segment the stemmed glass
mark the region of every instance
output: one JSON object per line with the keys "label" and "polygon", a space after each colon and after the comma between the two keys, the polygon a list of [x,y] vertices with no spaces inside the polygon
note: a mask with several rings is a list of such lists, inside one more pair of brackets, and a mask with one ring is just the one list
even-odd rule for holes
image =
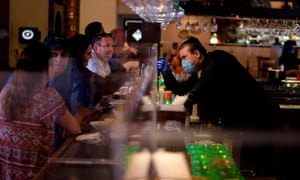
{"label": "stemmed glass", "polygon": [[181,30],[182,26],[182,25],[181,21],[178,21],[176,25],[176,28],[179,32]]}
{"label": "stemmed glass", "polygon": [[189,16],[187,16],[187,22],[185,28],[188,32],[191,28],[191,25],[189,21]]}
{"label": "stemmed glass", "polygon": [[203,22],[203,30],[204,32],[208,32],[209,30],[208,22],[206,18]]}
{"label": "stemmed glass", "polygon": [[214,16],[212,19],[211,30],[211,32],[217,32],[218,30],[218,24],[216,23],[216,19]]}
{"label": "stemmed glass", "polygon": [[197,32],[200,32],[201,29],[199,23],[199,18],[197,15],[197,20],[194,26],[194,30]]}
{"label": "stemmed glass", "polygon": [[293,21],[292,23],[292,27],[291,27],[293,35],[294,34],[298,34],[300,30],[300,26],[297,21],[297,19]]}

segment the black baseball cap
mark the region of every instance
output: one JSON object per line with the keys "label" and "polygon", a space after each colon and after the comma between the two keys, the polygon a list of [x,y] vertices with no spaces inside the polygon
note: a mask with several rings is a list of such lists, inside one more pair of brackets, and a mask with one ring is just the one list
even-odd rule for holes
{"label": "black baseball cap", "polygon": [[67,40],[64,36],[55,34],[49,34],[44,40],[43,42],[46,46],[52,50],[67,49],[68,49],[67,44]]}

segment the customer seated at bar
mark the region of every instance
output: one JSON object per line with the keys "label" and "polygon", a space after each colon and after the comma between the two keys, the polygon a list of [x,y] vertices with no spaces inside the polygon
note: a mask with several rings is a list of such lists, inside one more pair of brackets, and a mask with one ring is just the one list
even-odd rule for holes
{"label": "customer seated at bar", "polygon": [[[81,93],[77,87],[76,83],[78,83],[78,76],[80,76],[77,71],[75,71],[73,62],[70,59],[69,54],[69,50],[67,38],[59,34],[52,33],[45,38],[43,42],[51,51],[52,56],[49,61],[49,80],[46,86],[49,87],[55,88],[57,92],[61,95],[69,111],[75,116],[80,119],[84,118],[90,114],[90,111],[88,107],[84,108],[78,108],[79,104],[78,99],[74,99],[74,95],[77,93]],[[65,141],[67,137],[65,135],[65,130],[59,123],[55,123],[55,150],[57,150]],[[89,101],[88,99],[85,100]]]}
{"label": "customer seated at bar", "polygon": [[111,57],[116,58],[123,63],[129,61],[133,59],[136,59],[139,53],[138,54],[138,49],[134,48],[135,47],[130,46],[126,40],[126,37],[125,32],[123,28],[115,28],[111,30],[111,34],[113,42],[113,47],[114,49],[113,56]]}
{"label": "customer seated at bar", "polygon": [[171,48],[169,50],[167,54],[167,59],[170,63],[173,59],[173,57],[178,55],[178,53],[179,43],[175,41],[173,42],[172,43]]}
{"label": "customer seated at bar", "polygon": [[91,95],[90,79],[92,74],[86,67],[91,56],[91,47],[89,39],[86,35],[81,34],[77,34],[72,36],[68,39],[69,56],[69,60],[71,64],[71,72],[72,82],[70,99],[71,103],[71,111],[74,115],[81,110],[84,109],[91,111],[93,110],[93,101]]}
{"label": "customer seated at bar", "polygon": [[107,33],[102,33],[95,35],[92,41],[92,48],[94,52],[91,58],[88,63],[87,68],[94,73],[92,77],[92,92],[95,105],[99,102],[103,96],[111,94],[119,89],[129,77],[130,74],[126,73],[138,68],[139,68],[139,61],[129,61],[123,64],[119,61],[111,59],[113,54],[113,41],[111,35]]}
{"label": "customer seated at bar", "polygon": [[284,44],[282,51],[282,53],[279,59],[279,66],[282,65],[283,65],[286,77],[287,76],[291,76],[296,77],[297,72],[299,68],[298,65],[300,65],[300,60],[298,57],[298,52],[297,45],[296,41],[292,40],[287,40]]}
{"label": "customer seated at bar", "polygon": [[51,51],[43,44],[38,42],[29,45],[24,48],[17,63],[16,68],[12,75],[10,83],[4,87],[0,94],[0,159],[0,179],[5,180],[31,179],[43,166],[47,162],[47,158],[53,154],[54,146],[54,122],[57,122],[66,129],[66,133],[70,135],[76,135],[81,132],[78,120],[74,118],[68,110],[62,98],[54,88],[45,88],[48,77],[48,64],[51,57]]}
{"label": "customer seated at bar", "polygon": [[[233,55],[221,50],[216,50],[212,52],[207,52],[198,39],[194,37],[191,37],[182,43],[179,49],[180,58],[182,59],[182,65],[185,71],[194,74],[188,80],[193,86],[191,89],[190,85],[177,83],[170,70],[168,63],[164,59],[159,59],[157,65],[158,71],[163,73],[166,88],[175,91],[179,89],[185,90],[188,97],[184,105],[189,114],[194,104],[199,103],[204,110],[208,113],[210,121],[214,124],[220,124],[223,129],[237,131],[239,132],[244,130],[267,131],[277,128],[278,122],[277,118],[279,111],[278,105],[272,103],[271,97],[265,92],[263,88],[248,72]],[[248,151],[246,156],[250,162],[251,166],[253,165],[256,172],[269,173],[272,168],[271,146],[267,142],[262,148],[260,145],[252,144],[249,146],[255,151]],[[261,149],[267,149],[271,151],[266,152]],[[197,74],[197,78],[195,80],[195,74]]]}
{"label": "customer seated at bar", "polygon": [[62,35],[53,33],[54,34],[50,34],[44,39],[43,43],[51,50],[52,56],[49,61],[49,81],[47,84],[48,87],[53,87],[60,93],[64,100],[68,108],[69,106],[70,108],[70,100],[69,96],[71,91],[70,85],[71,87],[71,68],[68,57],[69,53],[68,52],[67,39],[63,36]]}

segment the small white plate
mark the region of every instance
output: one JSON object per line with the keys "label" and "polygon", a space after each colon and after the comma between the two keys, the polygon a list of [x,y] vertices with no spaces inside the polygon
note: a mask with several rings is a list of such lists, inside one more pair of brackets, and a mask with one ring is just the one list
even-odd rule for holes
{"label": "small white plate", "polygon": [[283,83],[300,83],[300,81],[298,80],[282,80]]}
{"label": "small white plate", "polygon": [[95,132],[93,133],[89,133],[78,135],[76,138],[77,141],[88,143],[95,144],[99,143],[102,141],[101,134],[99,132]]}

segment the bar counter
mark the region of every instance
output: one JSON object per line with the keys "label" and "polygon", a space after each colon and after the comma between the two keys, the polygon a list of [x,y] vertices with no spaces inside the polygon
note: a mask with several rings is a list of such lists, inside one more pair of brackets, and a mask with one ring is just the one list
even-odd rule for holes
{"label": "bar counter", "polygon": [[[208,131],[204,129],[200,130],[202,128],[200,124],[190,124],[187,131],[183,131],[179,133],[171,131],[169,132],[164,131],[166,122],[159,122],[155,128],[156,129],[161,129],[154,133],[147,122],[136,121],[128,124],[130,126],[128,129],[128,138],[121,137],[116,133],[114,135],[111,125],[98,127],[95,130],[93,127],[89,127],[91,132],[99,132],[103,135],[101,142],[96,144],[85,142],[80,142],[73,138],[69,138],[55,154],[53,157],[49,158],[48,162],[39,173],[35,176],[34,180],[47,180],[86,179],[92,180],[96,179],[119,180],[123,180],[126,169],[128,153],[125,148],[132,147],[127,143],[132,143],[139,142],[140,147],[146,148],[153,152],[159,148],[163,148],[169,152],[183,152],[186,156],[186,143],[199,142],[204,140],[205,142],[212,141],[216,142],[217,144],[221,143],[231,151],[236,151],[232,149],[231,139],[225,136],[216,129],[212,129]],[[253,177],[250,171],[244,171],[250,175],[244,178],[249,179],[260,179],[263,177]],[[173,112],[163,112],[161,116],[164,117],[177,114]],[[147,179],[159,179],[151,176],[153,172],[149,169],[150,175]],[[194,176],[193,179],[205,179],[207,178]],[[145,129],[149,128],[151,130],[145,133]],[[243,180],[242,175],[241,178],[236,178],[236,180]],[[180,124],[184,124],[184,119]],[[144,125],[148,124],[148,128]]]}
{"label": "bar counter", "polygon": [[[141,146],[146,147],[152,151],[158,148],[164,148],[170,151],[182,152],[186,153],[186,148],[187,137],[194,133],[193,138],[198,133],[200,139],[211,140],[226,145],[232,154],[237,164],[241,163],[243,158],[239,156],[239,144],[232,144],[232,137],[237,135],[227,135],[215,128],[211,129],[205,129],[201,123],[191,123],[187,126],[185,113],[177,107],[174,111],[163,110],[159,111],[154,115],[152,111],[135,116],[135,121],[127,122],[121,126],[117,127],[110,123],[95,127],[90,124],[90,120],[84,124],[83,128],[86,132],[99,132],[101,135],[101,142],[97,143],[82,142],[78,141],[73,137],[69,138],[62,146],[48,161],[41,171],[35,176],[34,180],[87,179],[91,180],[96,179],[112,179],[116,180],[123,179],[126,169],[127,161],[126,148],[128,148],[128,143],[134,143],[139,142]],[[281,141],[290,140],[293,144],[286,147],[279,145],[276,149],[276,165],[283,175],[293,172],[298,171],[298,168],[293,166],[289,162],[297,160],[299,155],[295,157],[295,150],[298,146],[297,140],[291,140],[289,136],[292,131],[294,138],[299,137],[300,117],[300,96],[296,93],[290,93],[273,86],[264,86],[267,92],[271,95],[274,102],[280,104],[281,114],[281,119],[285,122],[279,134],[279,138],[288,138]],[[166,120],[177,120],[182,124],[178,125],[184,130],[182,134],[174,133],[163,133],[160,131],[144,134],[146,120],[150,120],[154,118],[155,125],[154,130],[165,128]],[[256,176],[249,170],[241,170],[244,179],[275,180],[275,177],[262,177]],[[116,114],[113,107],[94,120],[103,121],[116,118]],[[147,179],[157,179],[152,176]],[[194,176],[193,179],[198,179]]]}
{"label": "bar counter", "polygon": [[[48,159],[48,162],[35,177],[34,179],[47,180],[47,179],[56,180],[65,179],[63,180],[72,179],[90,179],[88,180],[99,179],[100,176],[102,180],[103,179],[115,179],[113,169],[117,169],[111,167],[116,167],[121,166],[113,162],[113,153],[112,155],[109,133],[109,126],[104,126],[100,128],[95,128],[91,126],[88,122],[83,123],[83,128],[85,133],[92,133],[99,132],[101,135],[101,141],[98,143],[91,143],[87,142],[77,141],[75,137],[71,137],[67,139],[65,143],[56,151],[52,157]],[[99,119],[99,121],[103,121],[103,119]]]}
{"label": "bar counter", "polygon": [[279,105],[280,109],[280,116],[281,120],[283,123],[284,129],[288,131],[289,128],[294,129],[299,129],[300,127],[300,85],[300,81],[296,83],[298,84],[297,85],[293,84],[288,85],[281,82],[279,82],[271,83],[266,80],[262,81],[259,81],[264,88],[266,92],[270,95],[274,103]]}

